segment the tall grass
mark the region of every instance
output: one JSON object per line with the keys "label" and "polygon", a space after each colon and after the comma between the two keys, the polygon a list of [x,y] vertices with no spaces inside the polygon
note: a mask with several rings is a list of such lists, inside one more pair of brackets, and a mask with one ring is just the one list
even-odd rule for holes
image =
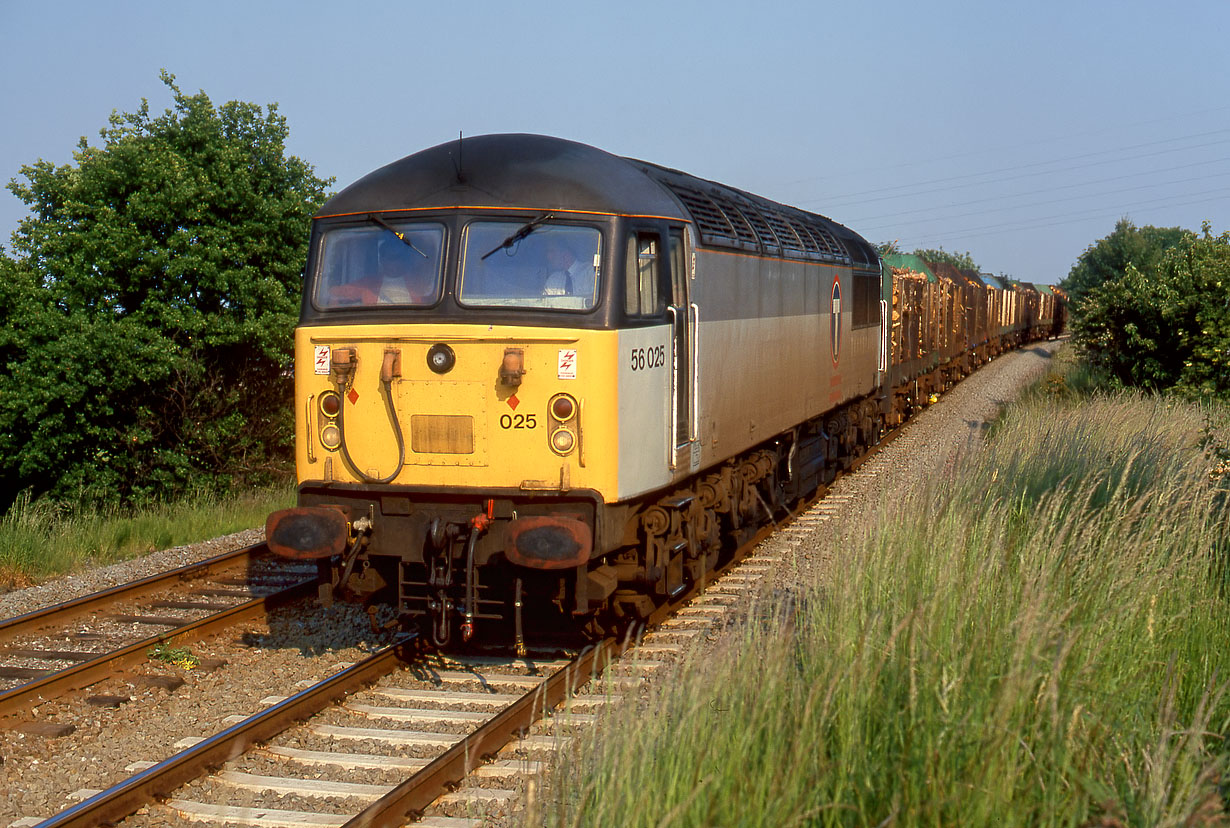
{"label": "tall grass", "polygon": [[1193,406],[1126,394],[1085,398],[1055,391],[1053,383],[1004,415],[987,449],[867,522],[864,535],[845,550],[822,582],[803,584],[793,612],[768,612],[722,652],[692,662],[644,707],[613,712],[549,781],[550,796],[532,805],[526,824],[661,826],[913,825],[1225,825],[1226,730],[1230,722],[1230,616],[1225,575],[1230,516],[1223,479],[1210,474],[1216,459],[1201,442],[1208,413]]}
{"label": "tall grass", "polygon": [[86,567],[127,559],[159,549],[184,544],[263,525],[268,512],[291,505],[295,496],[289,486],[232,496],[202,495],[132,510],[81,510],[65,504],[30,500],[28,495],[20,497],[0,519],[0,589],[27,585],[41,579]]}

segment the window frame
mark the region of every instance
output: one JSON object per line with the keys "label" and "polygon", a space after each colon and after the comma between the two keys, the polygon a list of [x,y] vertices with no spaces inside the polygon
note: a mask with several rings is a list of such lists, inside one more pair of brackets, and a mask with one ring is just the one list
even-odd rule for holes
{"label": "window frame", "polygon": [[[608,233],[604,226],[583,221],[553,220],[543,223],[541,227],[576,228],[592,231],[598,236],[593,303],[588,307],[564,307],[547,304],[510,304],[498,303],[492,304],[476,301],[474,297],[466,298],[465,285],[471,230],[477,224],[509,224],[509,234],[533,221],[533,217],[519,217],[478,215],[463,218],[458,229],[458,258],[454,286],[454,295],[457,306],[465,311],[507,311],[517,313],[548,312],[552,314],[594,314],[601,310],[604,302],[605,280],[604,272],[609,257],[607,253]],[[517,244],[534,237],[532,233]],[[553,297],[541,296],[546,300]]]}
{"label": "window frame", "polygon": [[[662,321],[666,318],[671,288],[669,280],[671,269],[668,235],[662,227],[634,226],[626,228],[623,250],[624,273],[622,283],[623,292],[621,310],[625,319],[632,322]],[[653,241],[656,247],[653,257],[652,271],[649,281],[653,285],[655,297],[655,308],[648,312],[643,310],[646,286],[641,267],[641,238]],[[637,303],[635,311],[630,304],[634,273]]]}
{"label": "window frame", "polygon": [[[322,290],[343,285],[331,285],[326,289],[325,269],[329,258],[325,247],[330,237],[358,230],[371,230],[373,236],[389,235],[389,231],[377,223],[369,221],[356,221],[333,225],[323,229],[316,238],[312,259],[312,269],[308,276],[309,281],[304,286],[304,293],[314,311],[325,314],[352,313],[357,311],[363,313],[393,311],[420,310],[438,305],[445,294],[449,245],[451,238],[451,229],[448,223],[438,218],[400,217],[387,220],[387,224],[402,232],[410,231],[415,226],[429,226],[439,231],[436,254],[435,291],[430,301],[407,303],[380,302],[372,304],[344,304],[322,303],[319,298]],[[346,285],[356,284],[357,280],[342,283]]]}

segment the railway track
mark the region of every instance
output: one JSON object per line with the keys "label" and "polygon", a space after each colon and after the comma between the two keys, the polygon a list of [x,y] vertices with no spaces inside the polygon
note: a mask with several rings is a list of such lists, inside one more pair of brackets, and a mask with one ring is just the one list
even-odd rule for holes
{"label": "railway track", "polygon": [[[50,725],[18,721],[16,717],[32,704],[86,688],[147,659],[150,648],[173,640],[180,644],[210,636],[230,626],[243,624],[313,593],[315,570],[274,559],[262,543],[9,619],[0,622],[0,725],[40,733]],[[100,698],[101,703],[119,702]]]}
{"label": "railway track", "polygon": [[[668,663],[718,620],[779,561],[734,559],[707,585],[660,609],[650,621],[654,627],[634,641],[603,640],[571,658],[483,656],[446,657],[428,650],[411,636],[288,698],[266,698],[267,707],[210,737],[182,744],[180,752],[157,764],[130,766],[133,775],[105,791],[81,791],[82,802],[43,822],[25,822],[45,828],[113,823],[144,810],[160,825],[170,818],[196,823],[261,826],[422,825],[440,828],[474,828],[490,810],[508,812],[526,778],[534,776],[566,745],[572,728],[592,723],[596,710]],[[577,692],[597,676],[603,676],[587,698]],[[138,814],[130,823],[141,826],[145,818]],[[767,528],[746,550],[770,532]]]}
{"label": "railway track", "polygon": [[[453,803],[505,801],[513,792],[495,786],[445,793],[482,764],[481,778],[498,782],[520,773],[537,773],[541,767],[530,758],[482,761],[521,735],[544,713],[566,698],[611,656],[613,644],[603,643],[569,660],[533,661],[471,658],[463,661],[425,660],[412,640],[385,649],[288,699],[269,699],[270,707],[154,766],[41,824],[45,826],[91,826],[122,818],[159,799],[165,803],[157,806],[190,821],[253,825],[402,825],[408,813],[424,810],[444,795]],[[552,740],[521,738],[517,744],[522,751],[555,750]],[[287,798],[315,810],[293,810],[269,805]],[[465,825],[435,818],[424,824]],[[322,768],[346,779],[321,778]],[[226,762],[224,771],[207,773]]]}

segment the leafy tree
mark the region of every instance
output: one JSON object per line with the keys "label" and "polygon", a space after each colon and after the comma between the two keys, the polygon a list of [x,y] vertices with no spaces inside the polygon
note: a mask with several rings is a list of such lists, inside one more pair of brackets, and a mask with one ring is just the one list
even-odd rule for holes
{"label": "leafy tree", "polygon": [[1154,273],[1146,273],[1133,263],[1128,263],[1123,274],[1088,290],[1073,325],[1075,338],[1092,363],[1108,371],[1120,384],[1154,390],[1173,389],[1186,394],[1230,398],[1230,233],[1213,236],[1206,222],[1200,236],[1187,232],[1159,258]]}
{"label": "leafy tree", "polygon": [[1124,274],[1089,290],[1081,304],[1081,313],[1073,318],[1072,326],[1075,339],[1091,363],[1107,371],[1120,385],[1152,389],[1168,388],[1177,381],[1181,359],[1175,330],[1166,324],[1164,309],[1174,300],[1165,286],[1153,277],[1144,275],[1130,262]]}
{"label": "leafy tree", "polygon": [[0,462],[6,481],[43,493],[112,501],[171,495],[190,488],[224,489],[233,481],[243,485],[285,471],[292,437],[290,351],[311,216],[324,200],[330,182],[316,177],[310,165],[285,153],[286,123],[275,107],[232,101],[216,108],[204,93],[184,94],[165,70],[161,77],[173,96],[173,107],[154,118],[146,100],[135,113],[112,114],[100,148],[81,140],[72,165],[57,166],[43,160],[25,167],[9,187],[32,211],[11,238],[15,259],[4,261],[0,348],[6,391],[0,398]]}
{"label": "leafy tree", "polygon": [[1122,218],[1116,224],[1114,231],[1085,250],[1060,286],[1068,293],[1075,312],[1079,315],[1082,301],[1089,292],[1109,281],[1123,277],[1129,265],[1134,265],[1139,274],[1149,277],[1156,273],[1167,250],[1179,243],[1185,231],[1179,227],[1163,228],[1148,226],[1137,228],[1128,218]]}
{"label": "leafy tree", "polygon": [[916,249],[913,253],[928,262],[945,262],[953,265],[959,269],[981,272],[981,268],[976,264],[969,252],[961,253],[945,252],[942,247],[938,249]]}
{"label": "leafy tree", "polygon": [[1207,221],[1199,237],[1188,233],[1179,245],[1168,252],[1163,269],[1184,299],[1177,317],[1181,348],[1186,355],[1178,386],[1189,394],[1210,395],[1230,398],[1230,231],[1213,237]]}
{"label": "leafy tree", "polygon": [[880,242],[873,245],[880,256],[884,256],[897,254],[901,253],[897,240]]}

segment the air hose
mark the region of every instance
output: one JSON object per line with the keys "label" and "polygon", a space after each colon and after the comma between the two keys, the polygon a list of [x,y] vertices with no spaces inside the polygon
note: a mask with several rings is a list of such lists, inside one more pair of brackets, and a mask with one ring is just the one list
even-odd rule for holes
{"label": "air hose", "polygon": [[[391,386],[394,377],[400,377],[400,351],[386,349],[379,379],[385,395],[385,401],[398,449],[398,459],[396,467],[391,474],[383,478],[372,477],[362,471],[352,458],[347,447],[345,427],[345,404],[341,404],[338,415],[338,424],[341,454],[346,463],[364,483],[389,484],[399,475],[405,464],[405,448],[404,439],[398,415],[393,400]],[[350,362],[350,371],[340,371],[335,373],[334,378],[339,396],[344,397],[349,380],[354,375],[354,363]]]}

